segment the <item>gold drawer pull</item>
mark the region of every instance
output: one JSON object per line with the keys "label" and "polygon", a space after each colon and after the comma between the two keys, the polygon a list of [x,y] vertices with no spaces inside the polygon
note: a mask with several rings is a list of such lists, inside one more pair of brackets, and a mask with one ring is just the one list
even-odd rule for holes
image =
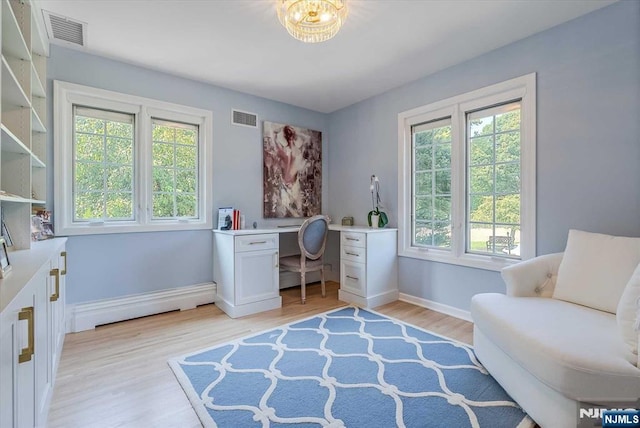
{"label": "gold drawer pull", "polygon": [[359,281],[359,278],[358,277],[354,277],[349,275],[346,275],[347,278],[357,281]]}
{"label": "gold drawer pull", "polygon": [[55,292],[50,297],[50,301],[53,302],[57,301],[59,299],[60,285],[60,270],[56,268],[57,269],[54,269],[50,270],[50,276],[55,276]]}
{"label": "gold drawer pull", "polygon": [[67,271],[67,253],[68,252],[64,251],[62,253],[61,251],[61,256],[64,257],[64,267],[60,273],[60,275],[66,275]]}
{"label": "gold drawer pull", "polygon": [[30,361],[32,356],[34,355],[34,307],[24,307],[18,314],[18,320],[26,320],[28,323],[28,346],[22,349],[18,357],[18,362],[22,363]]}

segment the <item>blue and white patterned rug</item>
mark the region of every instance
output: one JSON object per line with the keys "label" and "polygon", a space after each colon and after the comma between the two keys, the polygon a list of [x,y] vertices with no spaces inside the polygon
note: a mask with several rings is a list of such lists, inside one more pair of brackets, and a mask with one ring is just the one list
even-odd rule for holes
{"label": "blue and white patterned rug", "polygon": [[248,337],[173,359],[168,362],[205,427],[277,427],[293,424],[305,427],[472,427],[533,427],[531,420],[484,369],[469,346],[373,312],[353,307],[347,307],[315,316]]}

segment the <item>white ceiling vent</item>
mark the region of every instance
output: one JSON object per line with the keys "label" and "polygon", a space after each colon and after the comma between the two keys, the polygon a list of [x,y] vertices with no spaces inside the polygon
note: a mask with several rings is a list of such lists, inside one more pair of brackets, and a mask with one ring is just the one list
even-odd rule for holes
{"label": "white ceiling vent", "polygon": [[48,36],[51,42],[56,42],[67,46],[84,47],[86,46],[86,37],[87,23],[71,19],[61,15],[55,14],[49,11],[43,10],[43,14]]}
{"label": "white ceiling vent", "polygon": [[240,126],[244,126],[253,128],[257,128],[258,119],[256,114],[242,111],[234,109],[232,109],[232,124]]}

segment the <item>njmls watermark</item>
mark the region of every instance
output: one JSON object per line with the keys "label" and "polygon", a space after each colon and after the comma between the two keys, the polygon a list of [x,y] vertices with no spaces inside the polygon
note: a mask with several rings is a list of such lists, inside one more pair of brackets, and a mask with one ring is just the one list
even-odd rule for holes
{"label": "njmls watermark", "polygon": [[640,428],[640,400],[633,402],[626,401],[602,402],[604,404],[595,405],[587,403],[580,403],[578,419],[578,428],[591,428],[595,427],[610,428]]}

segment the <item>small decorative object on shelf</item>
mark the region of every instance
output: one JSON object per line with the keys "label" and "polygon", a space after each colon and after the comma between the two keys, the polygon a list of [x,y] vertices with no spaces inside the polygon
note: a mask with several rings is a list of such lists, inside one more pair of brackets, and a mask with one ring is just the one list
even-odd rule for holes
{"label": "small decorative object on shelf", "polygon": [[31,235],[33,241],[39,241],[54,238],[53,226],[51,220],[51,211],[42,210],[38,210],[31,218]]}
{"label": "small decorative object on shelf", "polygon": [[381,228],[385,227],[388,223],[388,218],[385,212],[380,211],[382,204],[379,192],[380,192],[380,185],[378,177],[375,175],[371,175],[370,188],[372,199],[373,210],[368,213],[368,223],[370,227],[375,228]]}
{"label": "small decorative object on shelf", "polygon": [[354,224],[354,219],[352,216],[342,217],[342,225],[345,226],[353,226]]}
{"label": "small decorative object on shelf", "polygon": [[6,242],[3,238],[0,238],[0,278],[5,278],[11,269],[11,265],[9,260]]}

